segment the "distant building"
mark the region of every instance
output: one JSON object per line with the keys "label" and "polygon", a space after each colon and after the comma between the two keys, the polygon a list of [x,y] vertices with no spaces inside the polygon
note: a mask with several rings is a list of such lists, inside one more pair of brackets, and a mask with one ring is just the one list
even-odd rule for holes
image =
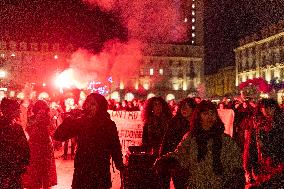
{"label": "distant building", "polygon": [[[260,77],[264,78],[268,83],[273,79],[277,79],[282,83],[284,80],[284,19],[276,24],[264,28],[259,32],[240,40],[240,46],[235,49],[236,75],[236,86],[239,86],[240,83],[244,82],[249,79]],[[282,103],[282,99],[284,96],[284,91],[280,90],[277,95],[278,101]]]}
{"label": "distant building", "polygon": [[[203,40],[204,36],[203,27],[203,8],[204,10],[203,0],[181,0],[178,4],[181,16],[180,24],[187,27],[187,40],[182,42],[164,43],[164,44],[152,42],[145,45],[145,47],[142,51],[143,55],[138,73],[131,78],[127,78],[127,81],[120,79],[116,80],[108,86],[110,98],[121,100],[134,98],[147,98],[155,95],[164,97],[167,100],[175,99],[179,100],[190,95],[198,95],[198,88],[204,80],[204,53]],[[32,38],[29,42],[25,42],[9,40],[0,40],[0,78],[2,72],[2,78],[1,83],[2,87],[17,88],[20,90],[28,83],[45,86],[50,86],[54,85],[53,81],[56,74],[61,72],[69,67],[71,55],[78,49],[71,45],[64,45],[60,43],[50,44],[42,42],[35,42]]]}
{"label": "distant building", "polygon": [[53,44],[43,43],[30,42],[30,43],[25,42],[7,41],[2,40],[0,43],[0,67],[1,71],[6,74],[2,79],[2,87],[7,86],[5,87],[17,88],[18,85],[20,89],[27,83],[33,83],[46,85],[49,84],[57,72],[61,71],[68,66],[67,61],[74,49],[73,45],[68,45],[61,48],[58,43]]}
{"label": "distant building", "polygon": [[143,57],[140,66],[138,75],[126,82],[120,81],[118,85],[112,87],[112,92],[111,97],[117,99],[124,99],[130,97],[139,97],[148,98],[152,96],[161,96],[168,100],[174,99],[178,100],[186,97],[190,95],[194,96],[199,95],[198,88],[204,81],[204,30],[203,32],[204,7],[203,0],[182,0],[180,3],[181,16],[183,20],[180,20],[186,25],[187,29],[188,41],[182,44],[175,43],[169,44],[161,44],[155,43],[147,44],[143,51]]}
{"label": "distant building", "polygon": [[227,66],[229,67],[222,68],[217,71],[218,72],[213,74],[207,75],[205,75],[205,83],[206,93],[206,97],[211,99],[220,98],[225,96],[230,97],[235,95],[236,93],[235,80],[236,71],[235,73],[235,67],[233,66]]}

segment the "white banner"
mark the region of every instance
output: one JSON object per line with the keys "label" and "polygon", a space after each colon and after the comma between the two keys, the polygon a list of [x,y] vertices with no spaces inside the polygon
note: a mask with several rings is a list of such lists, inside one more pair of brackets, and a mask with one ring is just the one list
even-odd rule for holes
{"label": "white banner", "polygon": [[[115,122],[117,127],[120,141],[122,146],[122,150],[124,155],[126,154],[129,146],[137,146],[141,145],[142,141],[143,123],[141,117],[141,112],[139,111],[116,111],[108,110],[109,114],[111,115],[111,119]],[[223,110],[218,110],[218,113],[225,126],[225,133],[230,135],[231,136],[233,135],[233,131],[234,111],[231,109],[221,109]]]}
{"label": "white banner", "polygon": [[139,111],[114,111],[108,110],[109,114],[111,115],[111,119],[115,122],[117,127],[120,140],[122,147],[123,154],[126,154],[127,151],[129,146],[137,146],[141,145],[142,141],[143,122],[142,121],[141,116],[141,112]]}
{"label": "white banner", "polygon": [[225,131],[224,132],[232,137],[233,135],[233,127],[234,117],[235,115],[233,110],[231,109],[218,109],[218,112],[219,116],[224,124],[225,128]]}

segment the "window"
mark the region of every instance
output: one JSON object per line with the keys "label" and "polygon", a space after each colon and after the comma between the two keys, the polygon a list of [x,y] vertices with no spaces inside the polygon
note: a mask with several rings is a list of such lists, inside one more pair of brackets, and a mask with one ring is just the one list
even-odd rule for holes
{"label": "window", "polygon": [[163,69],[159,69],[159,74],[162,75],[163,75]]}
{"label": "window", "polygon": [[150,70],[150,75],[154,75],[154,69],[152,67]]}
{"label": "window", "polygon": [[44,51],[48,51],[49,46],[48,43],[42,43],[41,46],[41,50]]}
{"label": "window", "polygon": [[11,42],[10,40],[9,45],[10,50],[16,50],[17,46],[16,42],[12,41]]}
{"label": "window", "polygon": [[37,51],[38,49],[38,44],[36,43],[32,43],[30,44],[31,46],[31,51]]}
{"label": "window", "polygon": [[21,42],[20,45],[20,50],[25,51],[27,50],[27,43],[23,42]]}
{"label": "window", "polygon": [[7,49],[7,43],[3,41],[0,41],[0,49],[4,50]]}
{"label": "window", "polygon": [[142,69],[140,69],[140,76],[144,76],[144,70]]}
{"label": "window", "polygon": [[55,44],[53,44],[52,49],[54,51],[59,51],[59,44],[57,43]]}

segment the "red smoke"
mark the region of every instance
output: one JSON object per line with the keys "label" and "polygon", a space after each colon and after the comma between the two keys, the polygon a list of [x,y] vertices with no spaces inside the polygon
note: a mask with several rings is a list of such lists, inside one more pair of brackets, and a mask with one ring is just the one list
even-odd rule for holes
{"label": "red smoke", "polygon": [[176,41],[184,41],[186,38],[186,24],[180,13],[181,13],[180,6],[177,2],[179,1],[174,2],[173,0],[83,0],[86,2],[100,6],[103,10],[115,11],[119,13],[125,25],[128,29],[128,31],[130,38],[138,39],[142,41],[153,42],[160,42],[164,43]]}
{"label": "red smoke", "polygon": [[122,80],[129,80],[132,76],[136,75],[139,67],[139,63],[142,57],[141,52],[141,44],[137,41],[131,40],[126,43],[122,43],[118,40],[112,40],[105,43],[103,51],[96,55],[93,54],[86,50],[82,49],[77,50],[71,57],[70,64],[70,68],[61,73],[60,79],[65,81],[59,81],[63,83],[68,83],[69,86],[75,86],[78,88],[85,88],[88,82],[93,81],[106,81],[109,76],[113,77],[114,82],[118,82],[118,78]]}

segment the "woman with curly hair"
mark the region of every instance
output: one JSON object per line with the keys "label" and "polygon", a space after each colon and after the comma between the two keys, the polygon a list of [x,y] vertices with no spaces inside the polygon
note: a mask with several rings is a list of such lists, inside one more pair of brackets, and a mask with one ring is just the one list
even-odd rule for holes
{"label": "woman with curly hair", "polygon": [[143,129],[142,140],[142,145],[148,148],[153,150],[153,152],[154,156],[158,157],[160,148],[166,131],[167,129],[169,120],[172,118],[172,114],[170,108],[165,100],[161,97],[153,97],[148,99],[145,103],[145,105],[142,112],[142,119],[144,123]]}
{"label": "woman with curly hair", "polygon": [[237,145],[229,135],[224,134],[224,125],[218,115],[216,107],[211,101],[200,101],[192,116],[190,126],[190,130],[184,137],[174,152],[171,152],[161,157],[156,163],[157,168],[164,164],[172,165],[170,164],[178,164],[182,167],[188,170],[189,175],[188,178],[188,187],[197,189],[210,188],[215,189],[226,188],[232,188],[239,189],[244,188],[245,182],[244,172],[242,166],[242,157],[239,149]]}

